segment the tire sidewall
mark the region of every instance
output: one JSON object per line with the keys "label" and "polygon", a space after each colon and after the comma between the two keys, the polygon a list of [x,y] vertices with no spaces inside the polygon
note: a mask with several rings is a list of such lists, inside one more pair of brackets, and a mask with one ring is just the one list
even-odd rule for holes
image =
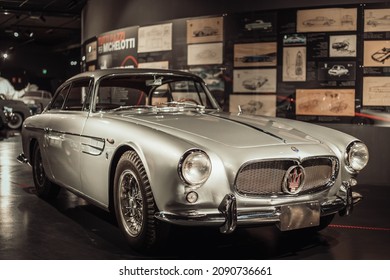
{"label": "tire sidewall", "polygon": [[14,116],[11,118],[15,119],[14,118],[18,120],[14,122],[16,123],[15,124],[8,122],[7,124],[10,129],[18,129],[22,126],[23,122],[23,117],[20,113],[16,112],[14,112]]}
{"label": "tire sidewall", "polygon": [[[114,206],[115,214],[119,228],[125,237],[127,241],[131,247],[137,249],[141,249],[147,247],[148,238],[148,230],[147,226],[149,221],[147,220],[149,219],[147,211],[148,208],[144,182],[142,179],[139,171],[135,165],[129,158],[130,157],[125,157],[126,153],[120,160],[117,167],[115,174],[114,183]],[[120,189],[119,181],[122,173],[127,170],[131,170],[134,174],[137,180],[139,185],[143,203],[142,210],[142,215],[143,219],[141,229],[137,237],[130,236],[126,230],[126,226],[123,221],[122,216],[121,209],[119,193],[119,187]]]}

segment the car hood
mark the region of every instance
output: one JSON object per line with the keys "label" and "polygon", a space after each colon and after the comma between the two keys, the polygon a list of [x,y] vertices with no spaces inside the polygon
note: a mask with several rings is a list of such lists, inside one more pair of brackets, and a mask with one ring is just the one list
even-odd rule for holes
{"label": "car hood", "polygon": [[298,130],[277,121],[277,119],[272,118],[244,115],[240,115],[221,113],[213,113],[207,114],[191,112],[182,112],[175,114],[133,115],[120,114],[124,117],[130,118],[138,123],[152,127],[157,130],[191,141],[199,137],[225,145],[233,147],[253,147],[270,145],[291,144],[318,144],[320,141]]}

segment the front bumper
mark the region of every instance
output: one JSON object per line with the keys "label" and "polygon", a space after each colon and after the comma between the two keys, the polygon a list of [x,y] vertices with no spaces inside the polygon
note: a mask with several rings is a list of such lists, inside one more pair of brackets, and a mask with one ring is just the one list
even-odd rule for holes
{"label": "front bumper", "polygon": [[[274,206],[264,206],[249,210],[243,209],[237,209],[237,204],[235,194],[227,194],[220,204],[217,211],[191,210],[186,212],[174,213],[164,211],[155,213],[155,217],[160,220],[177,225],[198,226],[219,226],[222,233],[230,233],[234,231],[237,226],[255,226],[265,224],[280,224],[282,219],[286,219],[281,208],[286,207],[294,206],[294,204],[290,204]],[[302,211],[306,211],[311,212],[310,207],[318,208],[318,215],[325,216],[337,213],[341,215],[348,215],[352,212],[354,205],[358,203],[363,197],[358,193],[351,191],[351,182],[344,182],[336,196],[325,201],[320,204],[314,201],[305,203],[305,207],[293,208]],[[304,220],[305,216],[300,218]]]}

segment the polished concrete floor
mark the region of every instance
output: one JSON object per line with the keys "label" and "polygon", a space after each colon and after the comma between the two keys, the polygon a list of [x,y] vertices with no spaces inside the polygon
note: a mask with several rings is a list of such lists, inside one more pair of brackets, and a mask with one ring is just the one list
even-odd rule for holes
{"label": "polished concrete floor", "polygon": [[100,259],[104,260],[137,259],[266,259],[281,260],[292,259],[305,260],[312,259],[329,260],[390,259],[390,185],[382,186],[358,185],[358,189],[366,197],[355,209],[353,215],[348,217],[337,217],[328,228],[313,236],[303,236],[296,234],[282,234],[273,226],[251,229],[240,229],[231,235],[221,235],[211,229],[177,228],[169,238],[166,248],[156,255],[148,256],[136,253],[127,246],[118,229],[113,218],[107,213],[62,189],[58,199],[49,203],[35,196],[30,166],[19,164],[15,159],[21,150],[20,136],[18,132],[7,131],[2,133],[4,138],[0,142],[0,260],[33,260]]}

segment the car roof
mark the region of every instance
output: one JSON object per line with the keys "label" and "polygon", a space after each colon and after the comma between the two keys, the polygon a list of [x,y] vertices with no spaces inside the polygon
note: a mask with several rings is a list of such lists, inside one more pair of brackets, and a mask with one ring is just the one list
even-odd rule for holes
{"label": "car roof", "polygon": [[111,68],[109,69],[102,69],[91,71],[84,72],[76,75],[72,77],[67,80],[68,81],[75,79],[89,77],[93,77],[96,79],[103,78],[101,77],[112,75],[127,75],[125,74],[132,75],[168,75],[186,77],[194,79],[201,81],[202,79],[198,76],[194,74],[188,72],[176,70],[159,69],[147,68],[149,69],[131,68]]}

